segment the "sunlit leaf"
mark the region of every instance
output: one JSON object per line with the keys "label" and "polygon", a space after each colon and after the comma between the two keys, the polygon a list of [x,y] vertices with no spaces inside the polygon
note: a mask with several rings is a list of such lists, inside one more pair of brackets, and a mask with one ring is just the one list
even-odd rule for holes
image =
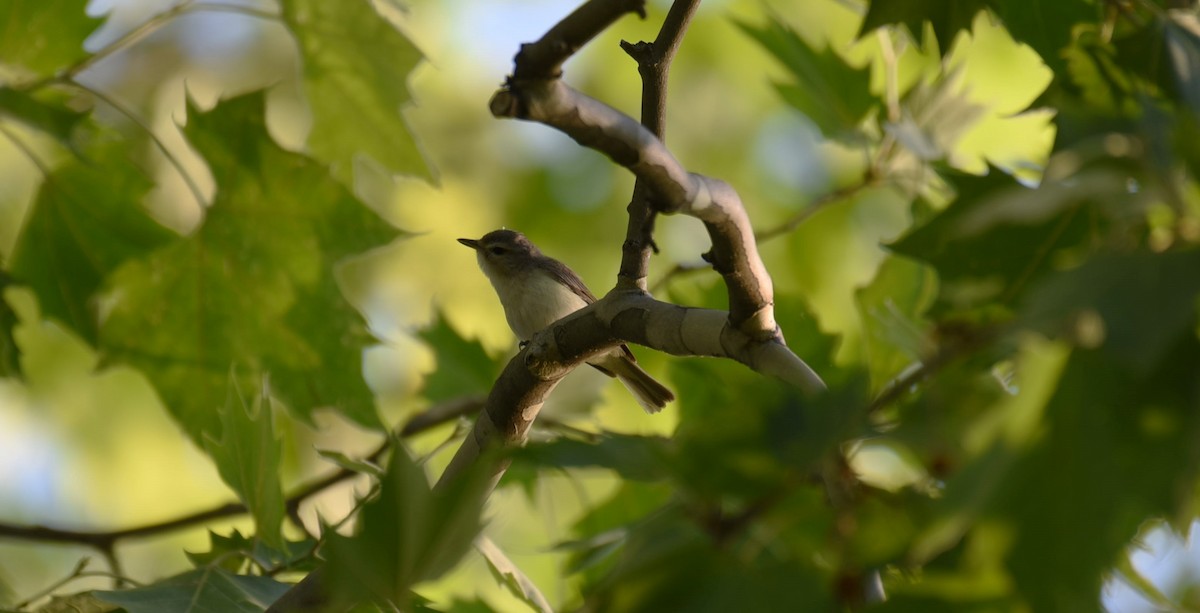
{"label": "sunlit leaf", "polygon": [[231,377],[226,402],[217,409],[222,426],[220,439],[207,436],[204,440],[205,449],[215,462],[222,480],[236,493],[255,520],[256,536],[279,550],[285,547],[281,531],[285,510],[279,473],[280,469],[281,444],[275,433],[268,386],[264,383],[259,393],[251,400],[246,399],[235,378]]}
{"label": "sunlit leaf", "polygon": [[856,131],[868,114],[879,103],[869,89],[869,69],[854,67],[831,49],[816,50],[797,34],[775,19],[762,28],[739,22],[739,27],[776,57],[789,71],[795,79],[794,83],[777,84],[777,89],[787,102],[802,112],[818,126],[826,136],[833,137]]}
{"label": "sunlit leaf", "polygon": [[206,431],[219,431],[212,408],[222,403],[225,378],[232,364],[270,373],[271,393],[304,419],[316,408],[331,408],[365,426],[380,427],[372,394],[362,377],[363,349],[373,343],[364,321],[339,290],[337,263],[394,239],[397,233],[311,159],[279,148],[266,133],[262,93],[224,101],[209,113],[191,112],[186,133],[211,166],[218,192],[200,228],[187,237],[123,267],[114,275],[107,298],[113,307],[102,329],[102,348],[112,357],[128,361],[146,372],[174,415],[194,438]]}
{"label": "sunlit leaf", "polygon": [[371,0],[352,0],[344,2],[326,2],[322,0],[285,0],[281,3],[284,21],[298,41],[302,57],[305,94],[314,114],[314,124],[307,144],[315,155],[333,165],[336,176],[350,185],[356,156],[367,155],[392,173],[429,176],[428,168],[400,109],[412,100],[407,84],[407,76],[422,58],[421,53],[393,24],[379,14]]}
{"label": "sunlit leaf", "polygon": [[100,20],[87,16],[86,9],[88,4],[87,0],[7,0],[0,7],[0,63],[23,68],[42,76],[50,76],[87,56],[83,46],[84,41],[99,24]]}
{"label": "sunlit leaf", "polygon": [[291,586],[268,577],[235,575],[218,567],[193,570],[145,587],[118,591],[98,591],[93,593],[101,600],[121,606],[129,613],[260,613],[283,594]]}
{"label": "sunlit leaf", "polygon": [[965,92],[958,72],[953,72],[929,81],[921,81],[905,94],[901,102],[902,116],[895,122],[886,123],[885,129],[920,160],[927,161],[953,157],[954,148],[965,132],[983,116],[984,107],[970,101]]}

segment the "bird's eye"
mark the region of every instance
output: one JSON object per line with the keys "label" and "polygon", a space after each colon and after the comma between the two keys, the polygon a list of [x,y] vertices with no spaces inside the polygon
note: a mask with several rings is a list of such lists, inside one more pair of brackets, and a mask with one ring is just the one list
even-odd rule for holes
{"label": "bird's eye", "polygon": [[498,246],[493,246],[488,249],[489,253],[496,256],[499,256],[505,253],[505,248]]}

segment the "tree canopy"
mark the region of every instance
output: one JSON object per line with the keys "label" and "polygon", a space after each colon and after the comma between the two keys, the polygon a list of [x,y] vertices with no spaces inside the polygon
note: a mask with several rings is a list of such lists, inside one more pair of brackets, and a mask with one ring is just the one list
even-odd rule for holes
{"label": "tree canopy", "polygon": [[[840,0],[713,3],[592,0],[565,22],[575,5],[380,0],[162,3],[5,0],[0,18],[0,609],[24,611],[264,611],[307,576],[363,610],[753,610],[1004,611],[1187,610],[1200,606],[1196,568],[1149,571],[1136,554],[1145,541],[1187,543],[1200,498],[1200,10],[1189,0]],[[450,458],[481,436],[471,419],[485,419],[541,347],[517,346],[473,257],[452,239],[511,226],[578,271],[600,297],[627,280],[630,219],[650,233],[648,290],[661,301],[722,312],[740,333],[762,323],[774,344],[803,360],[828,388],[814,392],[728,347],[687,358],[634,347],[641,364],[668,383],[679,399],[653,417],[597,374],[575,374],[516,409],[532,421],[474,461]],[[650,127],[638,133],[592,107],[559,116],[534,90],[561,82]],[[728,184],[748,216],[747,249],[726,244],[710,214]],[[651,331],[606,319],[610,333],[664,349]],[[678,58],[655,69],[647,58],[666,52],[671,34],[682,38]],[[656,93],[649,73],[670,68],[669,88]],[[523,47],[551,31],[572,44]],[[769,279],[753,279],[759,252]]]}

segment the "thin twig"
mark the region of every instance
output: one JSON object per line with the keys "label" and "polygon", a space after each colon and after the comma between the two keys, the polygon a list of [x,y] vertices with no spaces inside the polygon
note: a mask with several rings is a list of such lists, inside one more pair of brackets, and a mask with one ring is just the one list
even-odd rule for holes
{"label": "thin twig", "polygon": [[[152,536],[177,530],[218,519],[246,514],[247,509],[243,503],[230,502],[202,511],[190,513],[171,519],[139,526],[107,531],[81,531],[42,526],[28,526],[0,523],[0,538],[53,543],[71,543],[89,546],[103,553],[122,540]],[[427,412],[435,412],[440,418],[436,420],[424,419],[422,414],[413,417],[399,432],[399,437],[409,437],[478,409],[484,400],[478,396],[469,396],[451,400],[433,407]],[[332,486],[358,474],[348,469],[341,469],[297,487],[286,499],[286,508],[290,510],[296,508],[306,500]],[[391,447],[390,436],[366,458],[375,461]]]}
{"label": "thin twig", "polygon": [[181,177],[194,197],[198,206],[203,207],[205,203],[205,198],[194,178],[187,172],[182,163],[166,146],[162,141],[144,121],[130,110],[102,91],[86,85],[74,79],[68,77],[63,80],[64,84],[78,88],[102,101],[136,124],[140,129],[148,135],[151,141],[160,151]]}
{"label": "thin twig", "polygon": [[[681,44],[687,28],[699,5],[700,0],[676,0],[672,5],[654,42],[631,44],[622,41],[621,46],[637,63],[642,82],[641,123],[661,141],[665,142],[666,104],[670,68]],[[653,235],[657,212],[653,201],[657,196],[643,178],[637,177],[627,210],[628,216],[626,236],[622,248],[622,259],[618,276],[618,288],[623,285],[644,289],[649,267],[650,254],[656,250]]]}
{"label": "thin twig", "polygon": [[184,0],[178,4],[160,13],[154,15],[117,39],[99,50],[60,72],[56,77],[33,85],[32,90],[55,80],[70,80],[114,53],[130,46],[139,41],[173,19],[190,12],[222,12],[239,14],[266,20],[280,21],[281,15],[244,6],[196,2],[192,0]]}
{"label": "thin twig", "polygon": [[42,174],[44,178],[49,178],[51,173],[49,168],[37,155],[30,146],[21,139],[18,135],[0,122],[0,131],[15,147],[21,151]]}

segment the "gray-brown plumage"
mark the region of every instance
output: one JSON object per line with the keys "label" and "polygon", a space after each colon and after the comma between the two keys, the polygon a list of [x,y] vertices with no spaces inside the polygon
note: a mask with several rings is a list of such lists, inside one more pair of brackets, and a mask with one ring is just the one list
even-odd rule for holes
{"label": "gray-brown plumage", "polygon": [[[573,312],[597,300],[576,274],[564,264],[545,255],[523,234],[510,230],[502,229],[488,233],[478,240],[459,238],[459,242],[475,250],[480,267],[493,285],[501,302],[509,326],[521,340],[529,340],[534,334]],[[593,357],[588,363],[610,377],[615,377],[631,391],[640,405],[649,413],[656,413],[675,398],[672,392],[638,366],[635,358],[627,346],[623,344],[605,353]]]}

